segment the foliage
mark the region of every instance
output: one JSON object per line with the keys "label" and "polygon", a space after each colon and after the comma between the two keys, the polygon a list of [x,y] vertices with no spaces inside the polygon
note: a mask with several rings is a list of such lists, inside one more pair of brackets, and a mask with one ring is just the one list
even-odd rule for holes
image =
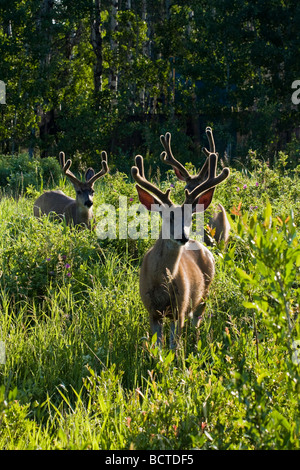
{"label": "foliage", "polygon": [[[159,0],[128,1],[95,0],[0,1],[0,80],[6,83],[6,104],[1,104],[0,139],[0,348],[5,347],[5,363],[0,365],[0,449],[148,449],[170,450],[213,449],[299,449],[299,349],[300,259],[299,240],[300,206],[298,108],[291,105],[291,85],[299,76],[299,3],[274,0],[270,2]],[[217,270],[197,336],[188,321],[177,354],[165,347],[157,348],[149,333],[148,318],[139,296],[139,264],[153,241],[148,239],[130,239],[119,236],[119,220],[138,199],[129,175],[135,153],[144,154],[146,175],[165,189],[171,185],[173,201],[182,202],[183,185],[166,166],[161,165],[159,135],[170,130],[175,154],[194,174],[204,160],[199,149],[206,144],[205,126],[213,126],[221,165],[230,164],[232,176],[215,190],[213,209],[222,202],[230,218],[232,229],[228,247],[212,246]],[[62,176],[56,156],[61,149],[73,160],[72,170],[81,175],[89,165],[100,168],[100,150],[108,150],[110,173],[95,186],[96,231],[73,229],[44,217],[40,220],[33,218],[33,200],[47,188],[61,187],[67,195],[74,195],[73,187]],[[102,240],[97,231],[102,214],[97,209],[103,202],[114,207],[117,225],[116,238]],[[126,207],[120,205],[120,196],[126,199]]]}
{"label": "foliage", "polygon": [[[217,246],[212,249],[216,262],[216,274],[197,338],[188,322],[177,354],[167,348],[158,349],[149,334],[148,318],[138,294],[138,268],[143,255],[151,244],[151,240],[98,240],[96,232],[70,229],[45,217],[40,222],[32,217],[32,197],[21,195],[16,200],[3,192],[0,204],[0,275],[0,340],[5,343],[6,363],[0,365],[0,448],[5,449],[148,449],[171,450],[212,449],[299,449],[299,306],[300,300],[299,277],[300,258],[299,243],[299,175],[286,172],[283,156],[276,169],[271,169],[250,153],[249,171],[233,171],[231,178],[216,190],[215,203],[222,202],[231,218],[232,232],[227,251]],[[95,207],[106,201],[118,209],[119,195],[127,197],[128,206],[137,201],[134,185],[123,173],[117,173],[96,184]],[[155,173],[162,187],[172,186],[174,200],[182,198],[183,184],[170,172],[165,179]],[[72,186],[61,180],[59,184],[67,193],[72,194]],[[101,215],[96,211],[97,223]]]}
{"label": "foliage", "polygon": [[17,156],[0,155],[0,187],[6,190],[10,190],[12,194],[19,194],[25,193],[27,189],[36,190],[42,187],[46,188],[54,186],[58,184],[61,174],[61,170],[57,160],[52,157],[45,159],[38,159],[40,158],[31,159],[28,154],[21,154]]}
{"label": "foliage", "polygon": [[0,22],[1,54],[0,79],[5,82],[7,91],[6,104],[1,106],[0,139],[2,153],[12,153],[29,150],[39,156],[56,155],[61,148],[69,155],[82,154],[87,159],[96,161],[95,152],[104,148],[112,151],[112,161],[121,165],[120,170],[124,172],[127,156],[141,148],[146,155],[152,146],[149,141],[158,141],[158,128],[175,129],[187,142],[192,155],[197,159],[204,140],[204,129],[207,124],[213,125],[221,137],[218,150],[243,160],[249,147],[258,150],[271,159],[291,141],[289,166],[297,165],[299,158],[293,135],[299,124],[298,108],[291,105],[292,83],[299,78],[299,64],[294,59],[299,50],[298,31],[300,8],[296,1],[284,2],[277,0],[267,4],[263,2],[186,0],[118,2],[107,0],[80,0],[76,9],[70,0],[52,1],[33,0],[29,2],[20,1],[0,2]]}

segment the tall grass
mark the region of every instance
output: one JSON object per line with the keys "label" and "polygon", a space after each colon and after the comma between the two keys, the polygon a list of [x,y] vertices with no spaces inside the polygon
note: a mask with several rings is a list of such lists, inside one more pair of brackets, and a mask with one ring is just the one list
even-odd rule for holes
{"label": "tall grass", "polygon": [[[181,347],[177,353],[156,347],[149,332],[148,318],[138,293],[139,263],[152,240],[98,240],[95,232],[75,230],[44,218],[41,222],[32,217],[33,198],[39,190],[32,188],[16,200],[3,194],[0,203],[0,338],[5,344],[6,362],[0,365],[0,448],[9,449],[299,449],[299,362],[295,354],[299,338],[299,222],[299,183],[298,178],[260,165],[250,174],[235,172],[221,190],[216,190],[216,202],[221,201],[232,216],[232,239],[226,252],[220,247],[212,248],[216,261],[216,273],[197,343],[191,326],[187,323]],[[136,200],[133,184],[120,173],[98,183],[95,206],[105,201],[117,205],[119,193]],[[176,197],[180,198],[182,186],[168,175]],[[64,189],[72,195],[72,188],[61,180]],[[276,188],[270,187],[268,181],[272,181]]]}

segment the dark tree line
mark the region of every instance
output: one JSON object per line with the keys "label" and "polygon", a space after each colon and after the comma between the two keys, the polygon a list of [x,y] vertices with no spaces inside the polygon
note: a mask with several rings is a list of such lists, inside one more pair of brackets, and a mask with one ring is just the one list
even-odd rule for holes
{"label": "dark tree line", "polygon": [[132,156],[135,150],[160,153],[159,135],[167,130],[174,132],[174,147],[192,161],[198,160],[203,139],[205,126],[209,124],[214,127],[221,150],[237,158],[243,158],[250,147],[270,156],[286,145],[299,130],[299,110],[291,101],[293,81],[300,79],[300,4],[294,0],[247,1],[235,0],[75,0],[0,0],[0,78],[6,85],[6,105],[0,104],[0,152],[7,153],[29,150],[31,155],[57,155],[60,150],[94,160],[103,148],[111,152],[119,167],[126,166],[126,159]]}

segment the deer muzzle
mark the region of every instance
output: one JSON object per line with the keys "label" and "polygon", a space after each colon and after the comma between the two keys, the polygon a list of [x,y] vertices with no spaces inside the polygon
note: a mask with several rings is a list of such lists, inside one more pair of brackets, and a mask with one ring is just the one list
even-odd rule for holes
{"label": "deer muzzle", "polygon": [[93,203],[93,201],[91,201],[90,199],[88,200],[83,204],[89,208],[92,207]]}

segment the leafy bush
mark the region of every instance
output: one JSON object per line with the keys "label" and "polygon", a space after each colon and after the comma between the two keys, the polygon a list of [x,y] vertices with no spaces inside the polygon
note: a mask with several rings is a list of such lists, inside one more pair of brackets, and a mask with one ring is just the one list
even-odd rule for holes
{"label": "leafy bush", "polygon": [[15,300],[38,297],[42,298],[50,285],[54,288],[64,282],[70,283],[77,290],[81,290],[82,285],[91,286],[90,268],[99,260],[101,251],[96,239],[90,231],[73,231],[62,224],[53,224],[46,218],[40,221],[30,216],[21,215],[7,222],[4,246],[2,250],[2,284],[4,288]]}
{"label": "leafy bush", "polygon": [[24,193],[29,186],[39,189],[45,187],[49,187],[58,184],[61,174],[61,170],[58,162],[55,158],[51,157],[40,159],[39,158],[31,159],[27,153],[15,156],[3,155],[0,156],[0,187],[10,190],[13,194],[20,193]]}

